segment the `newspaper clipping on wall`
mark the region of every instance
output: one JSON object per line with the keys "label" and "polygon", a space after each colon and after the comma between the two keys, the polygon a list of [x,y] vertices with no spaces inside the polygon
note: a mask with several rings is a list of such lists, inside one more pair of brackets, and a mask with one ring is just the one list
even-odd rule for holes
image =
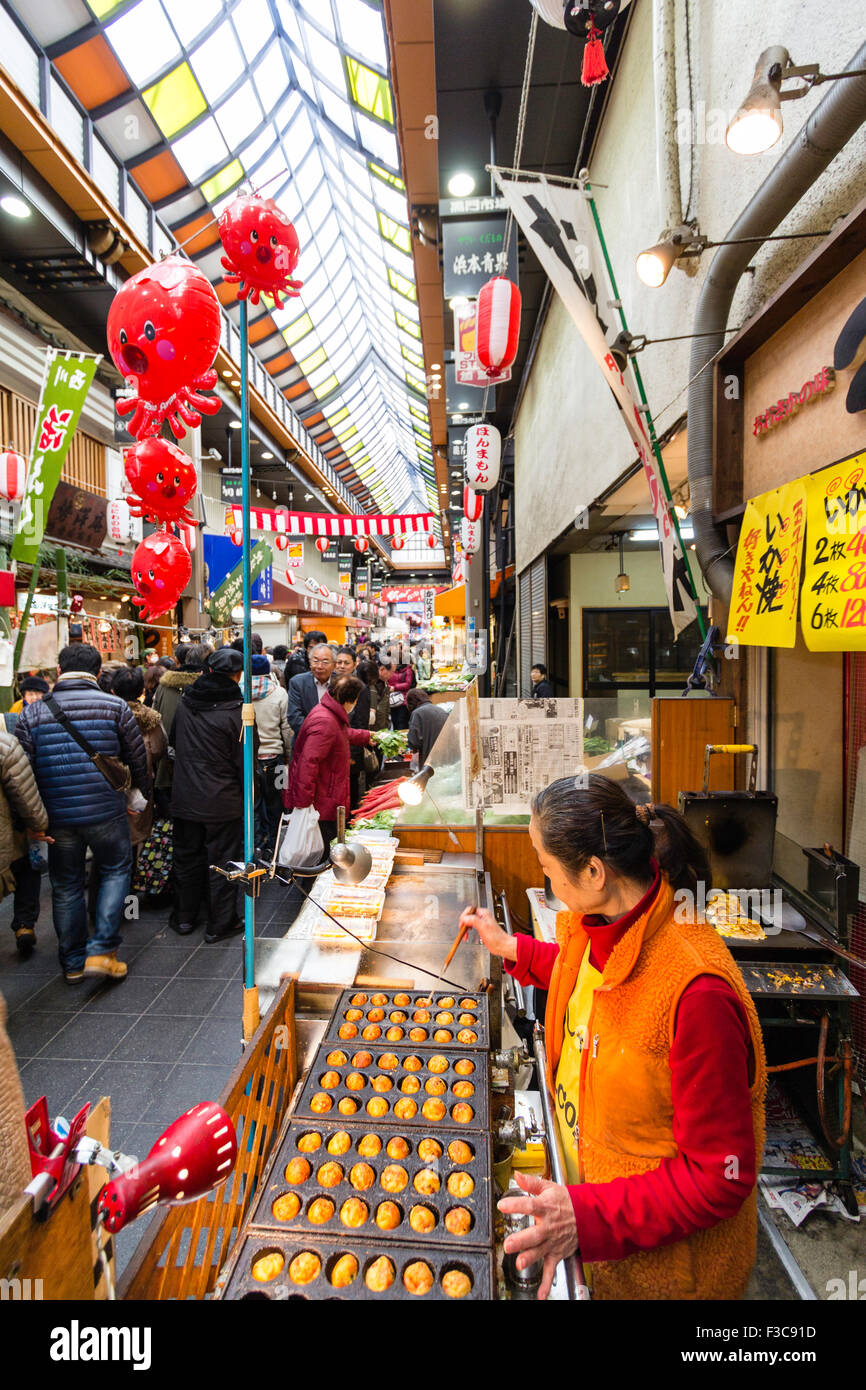
{"label": "newspaper clipping on wall", "polygon": [[482,758],[481,776],[473,779],[470,771],[468,718],[461,719],[461,732],[464,804],[467,808],[483,807],[497,814],[529,813],[532,797],[556,778],[580,772],[583,766],[584,701],[573,698],[560,699],[478,699],[478,712]]}

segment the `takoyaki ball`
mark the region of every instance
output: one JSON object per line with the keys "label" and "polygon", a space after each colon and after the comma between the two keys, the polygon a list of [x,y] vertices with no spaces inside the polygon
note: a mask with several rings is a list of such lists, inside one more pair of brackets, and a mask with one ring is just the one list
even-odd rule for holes
{"label": "takoyaki ball", "polygon": [[425,1101],[422,1107],[422,1113],[426,1119],[432,1122],[438,1122],[444,1118],[446,1111],[446,1105],[439,1099],[432,1098]]}
{"label": "takoyaki ball", "polygon": [[464,1236],[469,1233],[472,1225],[472,1217],[468,1209],[461,1207],[455,1207],[446,1212],[444,1223],[450,1234],[457,1236]]}
{"label": "takoyaki ball", "polygon": [[293,1283],[304,1285],[311,1283],[317,1278],[321,1270],[321,1260],[312,1252],[304,1251],[295,1256],[289,1267],[289,1278]]}
{"label": "takoyaki ball", "polygon": [[469,1009],[478,1009],[478,1003],[477,999],[470,997],[465,997],[459,1000],[460,1008]]}
{"label": "takoyaki ball", "polygon": [[386,1075],[378,1075],[373,1077],[371,1084],[374,1090],[381,1093],[389,1091],[393,1086],[393,1082],[392,1078]]}
{"label": "takoyaki ball", "polygon": [[423,1138],[418,1145],[418,1155],[421,1160],[425,1162],[430,1162],[438,1160],[442,1155],[442,1146],[437,1140],[430,1138]]}
{"label": "takoyaki ball", "polygon": [[411,1003],[410,995],[404,992],[399,992],[394,995],[393,1002],[394,1006],[405,1007]]}
{"label": "takoyaki ball", "polygon": [[446,1295],[452,1298],[462,1298],[468,1295],[471,1289],[471,1281],[468,1275],[459,1270],[448,1270],[442,1278],[442,1288]]}
{"label": "takoyaki ball", "polygon": [[418,997],[415,1002],[417,1007],[430,1007],[433,1001],[432,996],[428,997]]}
{"label": "takoyaki ball", "polygon": [[374,1041],[381,1037],[382,1029],[378,1024],[374,1023],[365,1027],[362,1032],[362,1037],[367,1041]]}
{"label": "takoyaki ball", "polygon": [[414,1076],[407,1076],[400,1082],[400,1090],[405,1094],[415,1094],[420,1090],[421,1084],[420,1079]]}
{"label": "takoyaki ball", "polygon": [[297,1156],[289,1161],[285,1171],[285,1177],[286,1181],[294,1185],[298,1185],[303,1183],[309,1178],[311,1171],[311,1165],[305,1157]]}
{"label": "takoyaki ball", "polygon": [[410,1146],[406,1139],[402,1136],[394,1136],[388,1142],[386,1149],[387,1156],[393,1160],[401,1160],[406,1158],[409,1154],[410,1150]]}
{"label": "takoyaki ball", "polygon": [[317,1172],[317,1181],[319,1185],[325,1188],[330,1188],[338,1186],[343,1181],[343,1168],[336,1162],[328,1161],[321,1166]]}
{"label": "takoyaki ball", "polygon": [[433,1035],[433,1041],[440,1044],[449,1043],[452,1039],[452,1033],[446,1029],[437,1029]]}
{"label": "takoyaki ball", "polygon": [[429,1010],[417,1010],[413,1013],[412,1018],[413,1022],[418,1023],[427,1023],[430,1021],[431,1015]]}
{"label": "takoyaki ball", "polygon": [[340,1220],[346,1226],[352,1228],[358,1228],[366,1222],[369,1212],[365,1203],[357,1198],[351,1197],[344,1202],[340,1210]]}
{"label": "takoyaki ball", "polygon": [[395,1276],[394,1266],[387,1257],[381,1256],[372,1263],[365,1275],[365,1284],[372,1292],[383,1292],[393,1284]]}
{"label": "takoyaki ball", "polygon": [[475,1070],[475,1063],[467,1058],[461,1058],[456,1061],[454,1065],[454,1069],[457,1074],[463,1076],[471,1075]]}
{"label": "takoyaki ball", "polygon": [[261,1256],[253,1262],[251,1269],[252,1278],[259,1282],[268,1282],[274,1279],[282,1270],[284,1266],[284,1258],[281,1253],[274,1251]]}
{"label": "takoyaki ball", "polygon": [[399,1226],[401,1219],[401,1211],[395,1202],[385,1201],[378,1206],[375,1218],[377,1226],[383,1230],[393,1230]]}
{"label": "takoyaki ball", "polygon": [[386,1192],[396,1193],[405,1189],[408,1183],[408,1175],[405,1169],[397,1164],[388,1164],[382,1171],[380,1178],[380,1185]]}
{"label": "takoyaki ball", "polygon": [[408,1071],[413,1072],[421,1070],[423,1066],[422,1060],[413,1054],[404,1059],[403,1068]]}
{"label": "takoyaki ball", "polygon": [[349,1180],[352,1186],[357,1190],[361,1191],[369,1189],[375,1183],[375,1173],[373,1169],[369,1164],[361,1162],[354,1165],[351,1169],[349,1175]]}
{"label": "takoyaki ball", "polygon": [[340,1073],[334,1070],[328,1070],[320,1077],[319,1082],[323,1089],[334,1089],[339,1085],[341,1080]]}
{"label": "takoyaki ball", "polygon": [[440,1077],[434,1077],[427,1078],[424,1086],[425,1092],[429,1095],[438,1096],[443,1094],[447,1088],[446,1082]]}
{"label": "takoyaki ball", "polygon": [[414,1231],[419,1234],[427,1234],[435,1228],[436,1222],[435,1213],[428,1207],[421,1205],[416,1205],[411,1208],[409,1216],[409,1224]]}
{"label": "takoyaki ball", "polygon": [[389,1015],[389,1021],[394,1024],[399,1024],[405,1022],[407,1019],[407,1015],[405,1011],[401,1010],[394,1010]]}
{"label": "takoyaki ball", "polygon": [[351,1146],[351,1137],[347,1131],[337,1131],[329,1139],[326,1147],[329,1154],[339,1156],[347,1153]]}
{"label": "takoyaki ball", "polygon": [[416,1191],[424,1195],[433,1195],[439,1191],[440,1187],[440,1178],[434,1169],[426,1168],[418,1171],[413,1180],[413,1185]]}
{"label": "takoyaki ball", "polygon": [[418,1107],[416,1102],[409,1097],[404,1097],[396,1102],[394,1109],[395,1118],[413,1118],[417,1113]]}
{"label": "takoyaki ball", "polygon": [[471,1013],[461,1013],[458,1017],[458,1024],[462,1026],[474,1026],[475,1022],[475,1016]]}
{"label": "takoyaki ball", "polygon": [[388,997],[387,994],[381,993],[376,993],[371,996],[370,1000],[370,1004],[376,1007],[387,1005],[388,1001]]}
{"label": "takoyaki ball", "polygon": [[343,1040],[354,1039],[358,1034],[358,1026],[354,1023],[349,1022],[342,1024],[338,1030],[338,1036]]}
{"label": "takoyaki ball", "polygon": [[297,1193],[287,1193],[278,1197],[272,1205],[272,1214],[278,1221],[287,1221],[293,1219],[298,1213],[300,1209],[300,1199]]}
{"label": "takoyaki ball", "polygon": [[350,1000],[351,1005],[362,1006],[368,1002],[368,996],[364,993],[355,993]]}
{"label": "takoyaki ball", "polygon": [[368,1010],[368,1021],[372,1023],[380,1022],[384,1019],[385,1015],[384,1009],[380,1008]]}
{"label": "takoyaki ball", "polygon": [[474,1084],[465,1080],[456,1082],[452,1087],[454,1095],[462,1099],[467,1098],[474,1095],[475,1089]]}
{"label": "takoyaki ball", "polygon": [[360,1090],[364,1088],[366,1084],[366,1079],[364,1075],[356,1070],[347,1075],[345,1084],[347,1089],[352,1090]]}
{"label": "takoyaki ball", "polygon": [[379,1118],[387,1114],[389,1107],[387,1100],[380,1096],[374,1096],[371,1100],[367,1102],[366,1109],[368,1114],[374,1118]]}
{"label": "takoyaki ball", "polygon": [[321,1147],[322,1141],[322,1136],[316,1132],[309,1132],[298,1137],[296,1146],[299,1151],[303,1153],[308,1153],[316,1151]]}
{"label": "takoyaki ball", "polygon": [[441,1074],[448,1070],[449,1063],[447,1057],[440,1054],[436,1054],[428,1061],[428,1070],[434,1074]]}
{"label": "takoyaki ball", "polygon": [[474,1044],[477,1040],[477,1033],[469,1028],[463,1028],[458,1031],[457,1036],[457,1040],[463,1044]]}
{"label": "takoyaki ball", "polygon": [[331,1285],[336,1288],[346,1287],[352,1283],[357,1275],[359,1266],[357,1258],[351,1254],[344,1254],[337,1260],[331,1272],[330,1279]]}
{"label": "takoyaki ball", "polygon": [[357,1144],[357,1150],[360,1156],[365,1157],[374,1157],[378,1155],[382,1148],[382,1141],[378,1135],[374,1134],[364,1134]]}
{"label": "takoyaki ball", "polygon": [[[453,1014],[447,1010],[439,1012],[435,1015],[435,1022],[443,1025],[453,1023],[454,1019]],[[469,1019],[471,1023],[473,1020]]]}
{"label": "takoyaki ball", "polygon": [[420,1027],[415,1027],[409,1031],[409,1039],[415,1042],[422,1042],[426,1040],[428,1036],[427,1030]]}
{"label": "takoyaki ball", "polygon": [[372,1054],[366,1051],[360,1051],[355,1053],[351,1060],[351,1065],[355,1068],[365,1068],[371,1066],[373,1061]]}
{"label": "takoyaki ball", "polygon": [[344,1016],[347,1022],[356,1022],[363,1018],[363,1010],[358,1008],[353,1008],[345,1011]]}
{"label": "takoyaki ball", "polygon": [[346,1065],[347,1061],[347,1054],[341,1050],[336,1050],[329,1053],[326,1059],[326,1064],[331,1067],[341,1067]]}
{"label": "takoyaki ball", "polygon": [[335,1209],[335,1203],[330,1198],[319,1197],[312,1201],[307,1211],[307,1218],[311,1224],[326,1224],[333,1216]]}
{"label": "takoyaki ball", "polygon": [[388,1042],[398,1042],[404,1037],[404,1031],[401,1027],[393,1026],[386,1030],[385,1037]]}
{"label": "takoyaki ball", "polygon": [[455,1002],[454,997],[450,996],[443,996],[438,1001],[438,1007],[444,1009],[448,1009],[453,1007]]}
{"label": "takoyaki ball", "polygon": [[433,1275],[429,1266],[423,1261],[416,1261],[409,1265],[404,1272],[403,1279],[404,1287],[413,1295],[422,1296],[428,1293],[433,1284]]}
{"label": "takoyaki ball", "polygon": [[326,1113],[333,1107],[333,1098],[325,1092],[318,1092],[311,1098],[310,1105],[311,1110],[315,1113]]}
{"label": "takoyaki ball", "polygon": [[341,1098],[338,1104],[338,1109],[339,1113],[345,1116],[349,1116],[357,1113],[359,1107],[357,1102],[350,1097],[346,1096]]}
{"label": "takoyaki ball", "polygon": [[463,1124],[470,1123],[474,1117],[474,1112],[471,1106],[465,1102],[458,1102],[453,1108],[451,1114],[455,1122]]}
{"label": "takoyaki ball", "polygon": [[398,1065],[398,1057],[390,1051],[380,1055],[378,1059],[378,1065],[381,1070],[394,1070]]}
{"label": "takoyaki ball", "polygon": [[447,1189],[450,1195],[459,1198],[464,1199],[470,1196],[474,1190],[475,1185],[473,1177],[465,1171],[452,1172],[447,1179]]}
{"label": "takoyaki ball", "polygon": [[448,1156],[453,1163],[464,1164],[469,1163],[472,1159],[473,1155],[473,1151],[469,1145],[464,1141],[460,1140],[453,1140],[448,1147]]}

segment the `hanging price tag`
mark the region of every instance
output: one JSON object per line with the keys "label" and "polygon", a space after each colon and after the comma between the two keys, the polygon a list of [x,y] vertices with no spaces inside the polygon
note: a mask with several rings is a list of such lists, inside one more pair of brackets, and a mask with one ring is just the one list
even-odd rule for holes
{"label": "hanging price tag", "polygon": [[801,600],[801,624],[806,645],[813,651],[866,651],[866,453],[861,453],[809,477],[806,481],[807,495],[807,553]]}

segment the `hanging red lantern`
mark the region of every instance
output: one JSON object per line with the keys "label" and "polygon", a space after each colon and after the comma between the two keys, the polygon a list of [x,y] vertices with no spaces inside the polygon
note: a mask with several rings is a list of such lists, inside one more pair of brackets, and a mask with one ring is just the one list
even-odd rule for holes
{"label": "hanging red lantern", "polygon": [[27,461],[21,454],[10,448],[0,453],[0,497],[11,502],[17,500],[22,497],[25,489],[27,470]]}
{"label": "hanging red lantern", "polygon": [[194,522],[190,524],[181,524],[178,528],[178,533],[182,542],[191,554],[195,551],[197,540],[197,528]]}
{"label": "hanging red lantern", "polygon": [[369,539],[365,536],[360,536],[355,539],[355,548],[358,553],[365,553],[369,548],[370,544]]}
{"label": "hanging red lantern", "polygon": [[405,538],[401,535],[393,535],[391,542],[391,546],[392,550],[400,551],[405,547]]}
{"label": "hanging red lantern", "polygon": [[144,621],[151,622],[174,607],[190,579],[191,571],[190,553],[178,538],[166,531],[157,531],[144,539],[135,550],[130,566],[132,581],[140,596],[132,599],[133,604],[141,609],[141,616]]}
{"label": "hanging red lantern", "polygon": [[194,462],[173,442],[157,437],[148,437],[127,450],[124,463],[126,477],[135,496],[128,502],[131,514],[151,522],[191,524],[194,519],[187,506],[197,490],[197,479]]}
{"label": "hanging red lantern", "polygon": [[430,533],[427,537],[427,545],[429,549],[434,549],[437,545],[437,539],[434,534]]}
{"label": "hanging red lantern", "polygon": [[489,492],[499,480],[501,453],[501,435],[496,427],[485,422],[471,427],[467,430],[464,440],[464,455],[466,480],[470,488],[477,492]]}
{"label": "hanging red lantern", "polygon": [[235,546],[240,547],[243,545],[243,530],[235,528],[231,530],[228,534],[232,542]]}
{"label": "hanging red lantern", "polygon": [[464,489],[464,515],[470,522],[476,522],[480,520],[483,511],[484,501],[484,496],[477,493],[469,486],[465,484]]}
{"label": "hanging red lantern", "polygon": [[272,297],[276,306],[281,305],[283,295],[296,298],[303,283],[290,278],[298,262],[300,250],[297,234],[293,224],[272,199],[264,199],[257,195],[239,195],[224,211],[219,220],[219,234],[225,253],[220,262],[227,271],[225,281],[239,285],[238,298],[242,300],[248,296],[251,304],[258,305],[261,293]]}
{"label": "hanging red lantern", "polygon": [[323,585],[318,585],[318,592],[321,597],[325,599],[328,599],[330,595],[330,592],[327,586]]}
{"label": "hanging red lantern", "polygon": [[185,436],[185,425],[195,429],[201,422],[201,413],[216,414],[222,404],[216,396],[203,396],[200,391],[213,388],[218,378],[213,366],[220,343],[221,319],[219,302],[209,281],[193,263],[174,255],[131,276],[117,293],[108,312],[107,333],[109,353],[135,395],[116,402],[119,416],[132,415],[128,430],[139,439],[159,433],[163,421],[167,421],[176,439]]}
{"label": "hanging red lantern", "polygon": [[506,277],[497,276],[486,283],[479,292],[476,313],[476,358],[490,377],[511,367],[517,354],[521,313],[521,296],[518,287]]}
{"label": "hanging red lantern", "polygon": [[327,537],[321,536],[316,539],[315,545],[317,549],[321,554],[325,554],[329,550],[330,542]]}
{"label": "hanging red lantern", "polygon": [[288,547],[290,543],[289,537],[284,533],[277,533],[274,538],[275,547],[280,551],[285,551]]}

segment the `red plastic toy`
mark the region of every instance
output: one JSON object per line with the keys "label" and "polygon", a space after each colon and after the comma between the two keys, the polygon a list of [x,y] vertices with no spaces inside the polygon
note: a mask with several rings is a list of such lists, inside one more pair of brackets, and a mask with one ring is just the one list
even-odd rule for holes
{"label": "red plastic toy", "polygon": [[197,491],[196,471],[192,460],[174,443],[159,437],[148,437],[128,450],[125,461],[125,474],[135,496],[128,499],[130,514],[147,520],[165,523],[190,524],[195,520],[186,505]]}
{"label": "red plastic toy", "polygon": [[262,293],[272,297],[276,306],[281,306],[283,296],[296,297],[303,283],[290,278],[299,260],[300,246],[294,226],[273,200],[254,195],[239,195],[225,210],[219,220],[219,233],[225,253],[221,262],[226,271],[225,281],[239,285],[238,297],[257,305]]}
{"label": "red plastic toy", "polygon": [[207,278],[191,263],[176,255],[135,274],[120,288],[111,305],[106,326],[110,356],[136,394],[117,402],[118,415],[133,415],[128,430],[139,440],[158,433],[166,420],[176,438],[185,436],[184,425],[194,428],[201,424],[201,413],[216,414],[221,404],[217,397],[201,395],[201,391],[215,387],[217,374],[213,367],[219,345],[221,327],[219,301]]}
{"label": "red plastic toy", "polygon": [[191,556],[179,538],[166,531],[158,531],[146,537],[137,547],[130,562],[133,582],[141,597],[134,597],[132,603],[140,608],[143,620],[149,623],[175,606],[191,575]]}

